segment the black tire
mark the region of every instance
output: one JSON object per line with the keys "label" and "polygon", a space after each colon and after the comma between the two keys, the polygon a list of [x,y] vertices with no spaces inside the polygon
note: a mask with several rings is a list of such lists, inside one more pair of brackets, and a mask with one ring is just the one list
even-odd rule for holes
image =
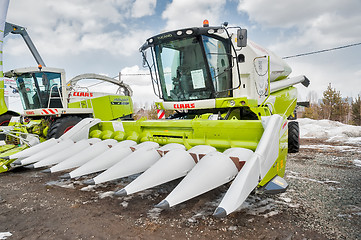
{"label": "black tire", "polygon": [[290,121],[289,123],[288,121],[288,153],[295,153],[299,152],[299,126],[298,122],[294,121]]}
{"label": "black tire", "polygon": [[47,135],[47,139],[54,138],[58,138],[63,135],[63,134],[69,130],[79,122],[83,119],[77,116],[68,116],[66,117],[62,117],[55,119],[55,120],[51,125],[49,128]]}
{"label": "black tire", "polygon": [[[9,114],[2,114],[0,117],[0,126],[8,126],[8,125],[10,121],[13,116]],[[0,140],[5,140],[6,136],[5,134],[0,134]]]}
{"label": "black tire", "polygon": [[13,116],[9,114],[4,114],[0,116],[0,126],[8,126],[8,125],[10,121]]}

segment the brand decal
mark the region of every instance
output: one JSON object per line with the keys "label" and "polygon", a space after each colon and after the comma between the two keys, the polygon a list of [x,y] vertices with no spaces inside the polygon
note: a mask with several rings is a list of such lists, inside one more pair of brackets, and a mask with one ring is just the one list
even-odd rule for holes
{"label": "brand decal", "polygon": [[184,109],[195,108],[195,103],[191,103],[189,104],[175,104],[173,105],[174,109]]}
{"label": "brand decal", "polygon": [[162,35],[157,37],[157,39],[161,40],[167,38],[172,37],[172,34],[169,33],[169,34]]}
{"label": "brand decal", "polygon": [[111,103],[111,105],[129,105],[130,103],[129,104],[129,99],[115,98]]}
{"label": "brand decal", "polygon": [[80,97],[93,97],[93,93],[89,92],[73,92],[73,96]]}
{"label": "brand decal", "polygon": [[33,111],[26,111],[25,113],[28,115],[34,115],[36,113]]}

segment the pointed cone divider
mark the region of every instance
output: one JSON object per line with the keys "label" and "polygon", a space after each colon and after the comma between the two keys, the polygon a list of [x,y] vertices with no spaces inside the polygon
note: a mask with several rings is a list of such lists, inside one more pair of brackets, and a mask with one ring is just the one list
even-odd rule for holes
{"label": "pointed cone divider", "polygon": [[271,168],[278,157],[279,151],[279,139],[283,134],[279,132],[286,131],[286,130],[283,124],[283,118],[279,115],[275,114],[269,117],[262,117],[262,124],[265,129],[254,153],[245,163],[223,198],[220,204],[213,215],[221,217],[225,214],[219,214],[221,208],[227,215],[237,210],[242,204],[251,192],[258,186],[259,180],[264,177]]}
{"label": "pointed cone divider", "polygon": [[44,170],[40,171],[43,173],[51,173],[50,169],[46,169]]}
{"label": "pointed cone divider", "polygon": [[59,177],[62,179],[70,179],[70,177],[69,173],[67,173],[65,174]]}
{"label": "pointed cone divider", "polygon": [[125,196],[129,195],[128,194],[125,189],[121,189],[121,190],[115,192],[114,195],[115,196],[120,197]]}
{"label": "pointed cone divider", "polygon": [[30,169],[34,169],[34,164],[30,164],[30,165],[23,166],[26,168]]}
{"label": "pointed cone divider", "polygon": [[169,202],[166,200],[162,200],[161,202],[154,206],[157,208],[165,209],[169,209],[170,207]]}
{"label": "pointed cone divider", "polygon": [[135,146],[137,142],[130,140],[127,140],[120,142],[113,147],[86,163],[74,170],[69,173],[70,178],[73,178],[86,175],[93,173],[102,171],[107,169],[114,165],[120,161],[125,157],[132,153],[131,146]]}
{"label": "pointed cone divider", "polygon": [[245,162],[245,164],[236,177],[217,208],[214,213],[214,216],[219,217],[224,217],[229,214],[237,210],[242,204],[253,190],[258,185],[259,181],[260,172],[258,156],[255,153],[249,160]]}
{"label": "pointed cone divider", "polygon": [[217,150],[213,147],[200,145],[195,147],[194,147],[187,151],[183,148],[175,149],[171,150],[163,157],[153,165],[137,178],[129,184],[124,188],[127,194],[131,194],[140,191],[162,184],[184,176],[194,167],[196,163],[193,157],[190,153],[194,154],[196,158],[200,155],[203,156],[210,152],[214,152]]}
{"label": "pointed cone divider", "polygon": [[52,138],[52,139],[47,140],[34,146],[29,148],[22,151],[9,156],[9,159],[24,158],[28,157],[41,151],[45,149],[47,149],[60,142],[60,141],[61,140]]}
{"label": "pointed cone divider", "polygon": [[236,166],[232,160],[227,156],[219,152],[212,152],[203,157],[200,161],[177,186],[164,200],[168,202],[169,206],[171,207],[178,204],[202,194],[222,185],[230,181],[237,175],[238,171]]}
{"label": "pointed cone divider", "polygon": [[89,180],[85,180],[83,183],[87,185],[95,185],[95,181],[92,179],[87,179]]}
{"label": "pointed cone divider", "polygon": [[[134,147],[134,152],[129,155],[116,164],[94,178],[95,184],[97,184],[117,179],[125,177],[142,172],[149,168],[152,165],[161,158],[160,154],[157,151],[159,144],[152,142],[144,142]],[[162,150],[161,151],[165,150],[167,145],[166,145],[158,150]]]}
{"label": "pointed cone divider", "polygon": [[76,143],[68,148],[64,149],[53,155],[45,158],[35,163],[34,164],[34,168],[39,168],[41,167],[53,165],[61,162],[72,156],[85,149],[89,147],[90,147],[90,142],[94,142],[92,140],[88,139],[84,139]]}
{"label": "pointed cone divider", "polygon": [[110,142],[106,140],[99,142],[89,147],[67,159],[50,168],[51,173],[57,172],[73,168],[78,167],[104,152],[109,149]]}
{"label": "pointed cone divider", "polygon": [[26,158],[21,160],[21,165],[25,165],[34,163],[39,161],[45,158],[53,155],[60,151],[69,147],[73,145],[74,143],[72,140],[68,139],[63,141],[62,141],[57,144],[50,146],[50,147],[43,150]]}

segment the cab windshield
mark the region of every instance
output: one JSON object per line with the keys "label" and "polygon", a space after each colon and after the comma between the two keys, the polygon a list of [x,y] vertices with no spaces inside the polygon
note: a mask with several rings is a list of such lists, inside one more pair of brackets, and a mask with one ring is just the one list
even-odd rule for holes
{"label": "cab windshield", "polygon": [[202,35],[193,37],[172,40],[155,45],[154,48],[163,99],[166,101],[180,101],[208,99],[218,97],[226,97],[228,93],[227,90],[232,88],[231,76],[230,59],[229,49],[225,47],[225,41]]}
{"label": "cab windshield", "polygon": [[16,81],[19,93],[20,93],[23,106],[24,110],[37,109],[41,108],[56,107],[62,107],[61,98],[61,91],[60,93],[61,85],[61,73],[41,72],[35,72],[23,74],[17,77]]}

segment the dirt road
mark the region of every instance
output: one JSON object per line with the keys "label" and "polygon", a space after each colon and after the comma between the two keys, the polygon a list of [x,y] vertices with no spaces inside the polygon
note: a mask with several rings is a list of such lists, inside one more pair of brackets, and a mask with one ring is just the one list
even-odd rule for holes
{"label": "dirt road", "polygon": [[82,184],[83,178],[72,181],[63,181],[59,179],[60,174],[46,174],[36,170],[21,169],[0,175],[0,232],[11,232],[9,240],[18,239],[188,239],[361,239],[361,146],[343,146],[317,141],[308,141],[302,140],[303,147],[298,154],[289,154],[286,175],[286,179],[290,185],[288,191],[280,195],[271,196],[261,195],[253,195],[249,197],[241,210],[223,219],[212,218],[212,214],[229,185],[223,186],[171,209],[161,211],[152,207],[163,199],[176,185],[178,181],[123,198],[112,198],[113,191],[124,186],[134,178],[128,178],[95,187],[89,187]]}

